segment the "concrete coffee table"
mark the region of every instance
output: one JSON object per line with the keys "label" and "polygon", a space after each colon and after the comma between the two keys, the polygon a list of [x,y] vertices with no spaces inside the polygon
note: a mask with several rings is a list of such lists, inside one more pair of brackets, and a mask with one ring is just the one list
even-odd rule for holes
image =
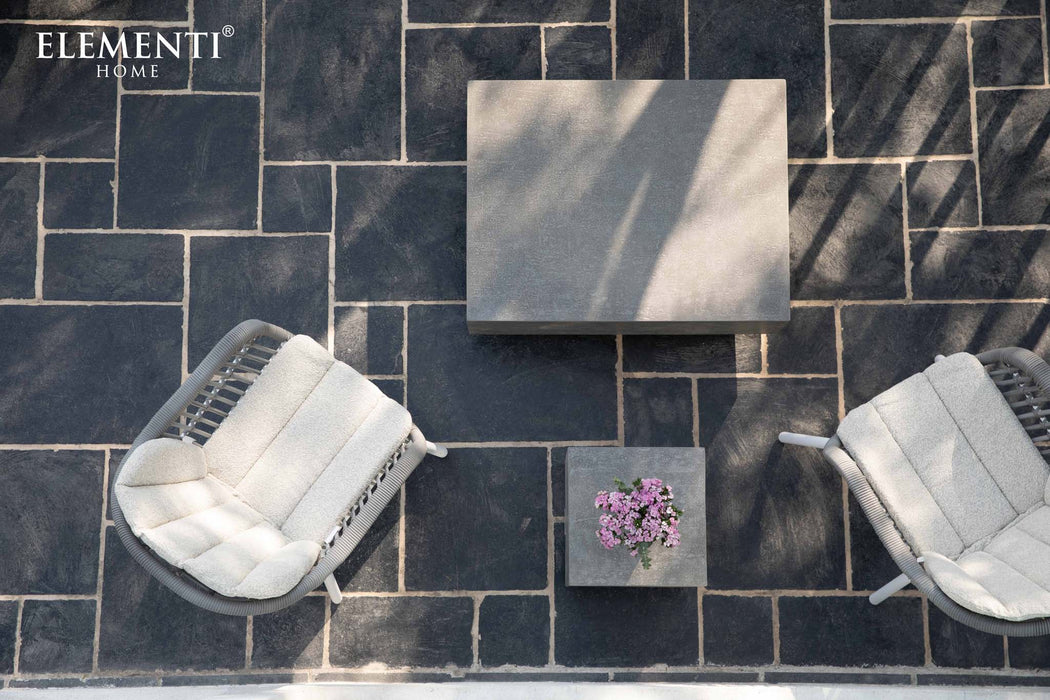
{"label": "concrete coffee table", "polygon": [[752,333],[774,329],[789,319],[788,183],[785,84],[783,80],[735,80],[727,81],[473,81],[468,88],[467,322],[471,333]]}
{"label": "concrete coffee table", "polygon": [[[569,447],[566,459],[566,552],[567,586],[584,586],[704,587],[707,583],[706,540],[705,463],[703,448],[663,448]],[[648,570],[622,546],[606,551],[596,536],[600,511],[593,506],[598,490],[613,490],[616,477],[628,483],[637,478],[660,478],[673,489],[675,503],[683,512],[680,528],[681,544],[671,549],[658,545],[651,546],[652,567]]]}

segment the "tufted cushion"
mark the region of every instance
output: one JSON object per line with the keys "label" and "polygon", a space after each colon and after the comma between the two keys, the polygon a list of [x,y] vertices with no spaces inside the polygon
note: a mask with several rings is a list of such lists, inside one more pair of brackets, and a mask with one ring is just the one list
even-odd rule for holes
{"label": "tufted cushion", "polygon": [[925,556],[928,573],[946,593],[964,607],[1008,620],[1050,616],[1050,537],[1050,512],[1044,500],[1049,468],[978,359],[962,352],[935,364],[851,411],[836,430],[843,444],[861,469],[912,549]]}

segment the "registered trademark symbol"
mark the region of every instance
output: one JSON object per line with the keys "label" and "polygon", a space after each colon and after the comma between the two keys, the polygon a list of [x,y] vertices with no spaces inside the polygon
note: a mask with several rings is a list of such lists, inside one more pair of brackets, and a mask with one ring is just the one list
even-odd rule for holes
{"label": "registered trademark symbol", "polygon": [[226,37],[230,37],[234,35],[235,31],[234,27],[231,25],[225,25],[222,29],[222,34]]}

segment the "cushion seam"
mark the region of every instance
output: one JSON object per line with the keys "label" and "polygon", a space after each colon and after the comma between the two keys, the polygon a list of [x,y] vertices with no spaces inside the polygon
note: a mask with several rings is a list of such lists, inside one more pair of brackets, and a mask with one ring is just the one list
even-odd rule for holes
{"label": "cushion seam", "polygon": [[[1027,581],[1040,590],[1050,593],[1043,586],[1039,584],[1030,577],[1007,562],[989,551],[982,550],[981,553],[994,559],[1000,563],[1004,567],[1009,569]],[[971,579],[980,585],[995,599],[1005,606],[1005,603],[997,596],[993,594],[971,574],[963,570]]]}

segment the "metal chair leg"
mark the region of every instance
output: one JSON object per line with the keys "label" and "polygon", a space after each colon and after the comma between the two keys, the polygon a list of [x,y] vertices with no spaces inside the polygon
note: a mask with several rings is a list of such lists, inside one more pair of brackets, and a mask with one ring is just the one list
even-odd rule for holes
{"label": "metal chair leg", "polygon": [[444,458],[447,456],[448,452],[447,448],[443,446],[426,440],[427,454],[440,458]]}
{"label": "metal chair leg", "polygon": [[798,445],[822,450],[827,445],[829,438],[803,434],[799,434],[788,432],[781,432],[778,437],[779,441],[784,444]]}
{"label": "metal chair leg", "polygon": [[324,584],[328,594],[332,601],[332,603],[338,605],[342,599],[342,595],[335,577],[333,573],[324,580]]}

